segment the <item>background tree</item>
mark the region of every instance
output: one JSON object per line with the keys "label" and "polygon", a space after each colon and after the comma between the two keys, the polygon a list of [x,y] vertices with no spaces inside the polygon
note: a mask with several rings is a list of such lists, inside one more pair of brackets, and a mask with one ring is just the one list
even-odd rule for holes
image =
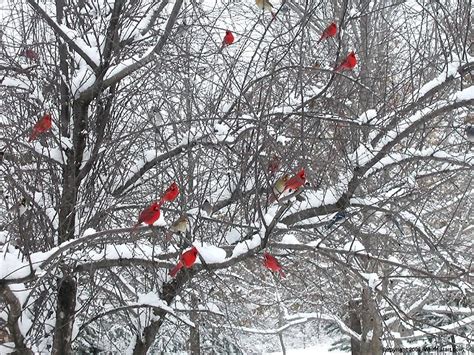
{"label": "background tree", "polygon": [[[113,1],[22,2],[4,1],[1,43],[2,200],[1,329],[8,334],[6,345],[20,353],[112,350],[139,354],[188,349],[194,354],[254,349],[257,334],[272,338],[270,346],[286,348],[292,327],[307,328],[308,321],[328,322],[351,340],[352,354],[381,353],[384,347],[439,343],[443,346],[472,341],[472,284],[469,280],[472,257],[472,148],[463,130],[471,122],[474,91],[472,84],[472,5],[468,2],[375,2],[371,1],[291,2],[276,6],[276,17],[260,12],[253,2]],[[182,190],[176,202],[164,204],[158,226],[133,229],[140,211],[161,196],[173,180]],[[284,172],[293,175],[304,166],[309,184],[297,195],[272,203],[272,185]],[[170,279],[168,271],[191,242],[201,251],[198,265]],[[288,277],[280,279],[261,266],[263,248],[278,256]],[[47,111],[53,115],[53,128],[28,144],[31,127]],[[187,232],[167,242],[168,225],[185,213],[191,222]],[[355,50],[359,63],[353,71],[333,72],[350,50]],[[336,37],[316,44],[322,30],[335,19],[340,29]],[[226,28],[233,31],[236,42],[218,53]],[[325,228],[337,211],[349,213],[346,222]],[[273,173],[267,167],[275,155],[281,167]]]}

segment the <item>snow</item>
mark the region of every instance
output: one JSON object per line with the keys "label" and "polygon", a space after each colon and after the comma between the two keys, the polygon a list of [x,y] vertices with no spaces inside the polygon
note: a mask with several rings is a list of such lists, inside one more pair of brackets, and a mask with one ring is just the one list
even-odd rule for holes
{"label": "snow", "polygon": [[1,83],[1,85],[5,86],[18,88],[26,90],[29,90],[29,86],[23,82],[17,79],[6,77],[5,77]]}
{"label": "snow", "polygon": [[166,304],[163,300],[159,298],[157,292],[152,291],[145,294],[138,294],[138,302],[130,304],[139,306],[142,305],[146,305],[162,309],[168,313],[174,316],[188,325],[194,327],[194,323],[190,321],[187,317],[183,316],[182,315],[178,316],[171,307]]}
{"label": "snow", "polygon": [[368,282],[368,286],[373,290],[375,290],[376,287],[380,285],[381,281],[379,277],[376,273],[360,273]]}
{"label": "snow", "polygon": [[427,93],[434,88],[438,86],[444,82],[449,78],[456,75],[461,63],[458,59],[448,64],[446,71],[441,74],[432,80],[422,86],[419,90],[418,95],[418,99],[423,97]]}
{"label": "snow", "polygon": [[15,352],[16,350],[14,342],[6,342],[1,344],[0,345],[0,354],[7,354]]}
{"label": "snow", "polygon": [[377,111],[374,109],[370,109],[368,110],[359,116],[358,120],[359,124],[365,124],[367,123],[377,116]]}
{"label": "snow", "polygon": [[[204,311],[224,316],[224,314],[216,304],[211,302],[209,302],[205,304],[198,304],[197,306],[197,310],[202,311]],[[174,306],[175,310],[182,311],[191,311],[196,309],[196,307],[191,307],[184,304],[182,302],[176,301]]]}
{"label": "snow", "polygon": [[468,307],[446,306],[448,305],[423,305],[423,310],[431,312],[439,313],[456,314],[472,315],[474,312],[474,310]]}
{"label": "snow", "polygon": [[463,101],[473,100],[474,98],[474,85],[460,91],[456,92],[454,95],[454,99],[456,102]]}
{"label": "snow", "polygon": [[[286,353],[289,355],[348,355],[351,353],[339,350],[331,350],[331,342],[328,340],[322,342],[315,345],[310,346],[306,348],[292,349],[287,349]],[[270,355],[281,355],[283,352],[271,352],[263,354]]]}
{"label": "snow", "polygon": [[7,232],[9,231],[0,231],[0,244],[5,244],[7,242],[9,233]]}
{"label": "snow", "polygon": [[18,258],[16,253],[14,254],[9,252],[5,252],[0,258],[0,279],[10,279],[26,277],[30,274],[30,269],[28,264],[22,261]]}
{"label": "snow", "polygon": [[352,251],[356,252],[365,251],[363,244],[356,240],[355,241],[346,243],[344,246],[344,250],[348,251]]}
{"label": "snow", "polygon": [[[344,178],[343,180],[335,186],[333,186],[324,191],[319,189],[317,190],[305,190],[303,193],[306,200],[301,202],[300,204],[293,204],[289,211],[290,213],[294,213],[300,211],[311,208],[316,208],[325,205],[329,205],[337,202],[340,197],[345,190],[347,186]],[[297,225],[303,225],[309,221],[307,219],[303,222],[297,223]],[[314,218],[315,223],[322,220],[319,218]]]}
{"label": "snow", "polygon": [[98,66],[100,65],[100,61],[99,52],[97,48],[93,48],[87,45],[86,43],[75,30],[69,28],[65,25],[64,24],[60,24],[59,26],[64,33],[73,41],[77,44],[86,55]]}
{"label": "snow", "polygon": [[229,127],[226,125],[220,123],[216,123],[214,126],[214,130],[216,137],[219,141],[225,141],[227,138],[229,134]]}
{"label": "snow", "polygon": [[107,80],[118,74],[132,65],[133,65],[138,62],[142,61],[149,56],[152,55],[154,49],[156,49],[154,45],[148,48],[142,55],[136,55],[131,58],[127,59],[120,63],[114,66],[111,66],[108,70],[105,76],[104,80]]}
{"label": "snow", "polygon": [[51,222],[54,228],[57,229],[59,224],[59,217],[55,209],[51,207],[45,209],[45,214],[47,215]]}
{"label": "snow", "polygon": [[423,328],[422,330],[418,330],[414,331],[412,335],[404,336],[397,332],[391,332],[391,334],[394,338],[401,339],[411,339],[424,338],[428,334],[432,336],[449,331],[453,331],[460,328],[470,324],[474,323],[474,315],[470,315],[472,316],[467,317],[444,326],[430,327]]}
{"label": "snow", "polygon": [[162,153],[156,150],[147,150],[143,152],[143,158],[136,160],[133,166],[131,166],[128,170],[128,174],[126,178],[126,180],[128,180],[134,176],[137,173],[149,162],[150,162],[157,157]]}
{"label": "snow", "polygon": [[243,241],[237,244],[233,250],[232,254],[232,258],[236,257],[240,255],[244,254],[250,250],[254,249],[260,246],[262,240],[260,236],[261,235],[256,234],[251,237],[251,239]]}
{"label": "snow", "polygon": [[228,244],[233,244],[237,242],[241,239],[241,233],[238,229],[234,228],[231,228],[227,234],[226,233],[225,240],[226,240]]}
{"label": "snow", "polygon": [[96,230],[92,228],[87,228],[83,233],[82,237],[84,237],[95,234],[96,232]]}
{"label": "snow", "polygon": [[71,90],[73,94],[76,98],[83,92],[93,85],[96,80],[96,77],[93,71],[87,66],[83,60],[81,60],[79,69],[71,80]]}
{"label": "snow", "polygon": [[283,236],[281,242],[283,244],[301,244],[298,240],[294,234],[287,234]]}
{"label": "snow", "polygon": [[[203,258],[206,263],[219,263],[225,261],[226,257],[226,253],[224,249],[205,243],[199,244],[201,243],[194,243],[194,246],[198,249],[199,253],[199,255]],[[198,259],[197,258],[196,263],[200,263],[202,261]]]}
{"label": "snow", "polygon": [[85,262],[93,261],[106,260],[113,260],[125,258],[140,258],[148,260],[152,259],[154,255],[162,253],[161,247],[155,244],[154,251],[151,245],[141,244],[140,247],[134,248],[133,246],[126,244],[117,244],[111,245],[107,244],[104,249],[96,251],[92,251],[88,252]]}
{"label": "snow", "polygon": [[279,137],[278,135],[277,142],[282,144],[284,146],[288,143],[292,143],[290,142],[294,139],[286,137],[282,135],[280,135]]}
{"label": "snow", "polygon": [[355,7],[353,8],[351,8],[349,12],[349,18],[357,16],[359,12],[358,11]]}

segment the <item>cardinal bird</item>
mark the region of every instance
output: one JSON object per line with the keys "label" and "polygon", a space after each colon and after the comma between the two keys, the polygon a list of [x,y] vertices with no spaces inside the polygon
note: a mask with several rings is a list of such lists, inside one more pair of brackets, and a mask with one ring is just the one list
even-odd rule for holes
{"label": "cardinal bird", "polygon": [[285,277],[285,273],[284,273],[280,264],[276,258],[267,252],[263,252],[265,253],[263,254],[264,258],[263,265],[268,269],[274,272],[278,272],[283,279]]}
{"label": "cardinal bird", "polygon": [[194,264],[199,253],[196,247],[193,246],[191,249],[185,252],[180,256],[180,260],[175,267],[171,269],[169,273],[171,277],[175,277],[178,272],[180,271],[183,266],[188,269],[193,267]]}
{"label": "cardinal bird", "polygon": [[39,58],[39,56],[34,50],[30,49],[25,49],[19,54],[30,60],[37,61]]}
{"label": "cardinal bird", "polygon": [[285,174],[279,178],[275,183],[272,189],[273,195],[270,197],[269,202],[272,203],[279,198],[282,193],[284,192],[286,183],[289,179],[289,174]]}
{"label": "cardinal bird", "polygon": [[185,234],[187,230],[189,222],[188,218],[184,215],[183,215],[177,219],[171,226],[166,234],[166,240],[170,240],[173,233],[180,233]]}
{"label": "cardinal bird", "polygon": [[144,223],[150,226],[152,225],[159,219],[160,215],[160,211],[161,203],[155,202],[141,212],[139,216],[138,221],[133,228],[137,228],[141,223]]}
{"label": "cardinal bird", "polygon": [[351,70],[355,67],[357,63],[357,59],[355,54],[354,51],[351,51],[341,64],[334,69],[336,71]]}
{"label": "cardinal bird", "polygon": [[179,188],[175,181],[168,187],[160,201],[160,203],[166,202],[170,202],[174,201],[179,194]]}
{"label": "cardinal bird", "polygon": [[278,156],[274,154],[268,163],[268,170],[271,175],[272,175],[276,172],[277,172],[280,167],[280,160]]}
{"label": "cardinal bird", "polygon": [[306,180],[304,168],[302,168],[297,174],[288,180],[287,180],[285,184],[284,191],[282,192],[288,191],[293,192],[295,191],[306,183]]}
{"label": "cardinal bird", "polygon": [[335,214],[328,225],[324,228],[329,229],[335,224],[341,224],[345,221],[347,216],[345,211],[340,211]]}
{"label": "cardinal bird", "polygon": [[226,30],[226,33],[223,39],[222,44],[220,48],[219,53],[226,47],[234,43],[234,37],[231,31],[230,30]]}
{"label": "cardinal bird", "polygon": [[36,123],[29,138],[29,142],[33,141],[34,140],[41,134],[45,132],[50,129],[51,129],[52,125],[52,118],[50,114],[44,114],[40,120]]}
{"label": "cardinal bird", "polygon": [[323,31],[321,36],[317,43],[318,44],[323,40],[331,37],[335,37],[335,36],[337,32],[337,26],[335,22],[332,23],[326,27],[327,28]]}
{"label": "cardinal bird", "polygon": [[273,10],[274,7],[273,6],[270,2],[269,0],[255,0],[257,7],[263,11],[265,11],[266,10],[271,12],[273,18],[277,17],[276,16],[276,14]]}

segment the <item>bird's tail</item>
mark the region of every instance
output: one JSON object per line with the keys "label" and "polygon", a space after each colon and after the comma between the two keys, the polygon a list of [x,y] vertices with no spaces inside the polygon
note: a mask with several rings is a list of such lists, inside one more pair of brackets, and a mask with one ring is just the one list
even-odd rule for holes
{"label": "bird's tail", "polygon": [[279,273],[281,278],[285,278],[286,276],[283,270],[281,269],[280,268]]}
{"label": "bird's tail", "polygon": [[275,20],[276,20],[276,12],[273,10],[271,10],[272,19]]}
{"label": "bird's tail", "polygon": [[171,230],[167,230],[169,231],[166,231],[165,235],[165,239],[168,243],[172,238],[173,232]]}
{"label": "bird's tail", "polygon": [[269,197],[268,202],[270,204],[274,203],[278,198],[278,196],[273,192],[271,192]]}
{"label": "bird's tail", "polygon": [[335,224],[335,220],[332,221],[328,224],[324,227],[328,230]]}
{"label": "bird's tail", "polygon": [[130,231],[131,236],[134,236],[138,231],[138,227],[139,227],[141,223],[136,223],[132,228],[131,233]]}
{"label": "bird's tail", "polygon": [[28,142],[31,142],[37,138],[38,134],[39,133],[35,130],[33,130],[29,137]]}
{"label": "bird's tail", "polygon": [[219,54],[222,53],[223,50],[226,46],[224,42],[220,45],[222,46],[218,49],[217,53]]}
{"label": "bird's tail", "polygon": [[181,261],[179,261],[176,266],[171,269],[169,273],[171,277],[173,277],[174,278],[181,269],[183,266],[183,265]]}
{"label": "bird's tail", "polygon": [[340,71],[342,68],[342,64],[337,66],[336,66],[334,70],[336,72]]}

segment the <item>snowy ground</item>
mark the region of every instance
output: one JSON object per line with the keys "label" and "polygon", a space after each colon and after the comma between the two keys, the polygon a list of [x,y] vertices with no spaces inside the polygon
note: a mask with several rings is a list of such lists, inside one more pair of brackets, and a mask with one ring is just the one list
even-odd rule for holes
{"label": "snowy ground", "polygon": [[[328,351],[331,347],[331,342],[328,340],[321,339],[321,342],[315,345],[304,348],[296,349],[287,349],[287,355],[347,355],[351,353],[338,350],[334,351]],[[281,355],[281,352],[272,352],[270,353],[263,353],[266,355]]]}

